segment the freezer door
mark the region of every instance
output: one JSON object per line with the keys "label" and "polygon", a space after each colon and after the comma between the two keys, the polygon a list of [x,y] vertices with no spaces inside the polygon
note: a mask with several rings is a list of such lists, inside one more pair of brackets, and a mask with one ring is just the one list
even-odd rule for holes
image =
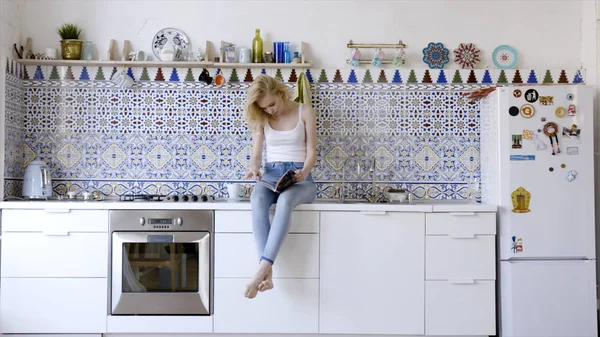
{"label": "freezer door", "polygon": [[[499,110],[500,131],[498,137],[499,146],[500,202],[499,213],[500,255],[502,260],[514,257],[523,258],[595,258],[594,157],[593,112],[594,89],[586,86],[524,86],[517,88],[504,88],[503,99],[499,101]],[[513,116],[509,114],[510,107],[521,107],[525,104],[531,104],[536,111],[530,119],[521,115]],[[527,103],[523,97],[531,90],[536,90],[540,96],[552,101],[542,105],[539,98],[535,103]],[[572,117],[567,112],[559,118],[555,112],[558,107],[568,108],[572,103],[576,108],[576,113]],[[548,123],[554,123],[558,127],[556,137],[548,137],[544,132],[544,126]],[[522,90],[522,96],[515,98],[513,90]],[[569,178],[571,170],[576,173],[575,179]],[[578,131],[571,135],[573,124]],[[539,149],[540,144],[546,148]]]}
{"label": "freezer door", "polygon": [[595,274],[595,260],[585,261],[519,261],[515,262],[505,261],[500,261],[500,282],[499,286],[500,300],[500,337],[580,337],[597,336]]}

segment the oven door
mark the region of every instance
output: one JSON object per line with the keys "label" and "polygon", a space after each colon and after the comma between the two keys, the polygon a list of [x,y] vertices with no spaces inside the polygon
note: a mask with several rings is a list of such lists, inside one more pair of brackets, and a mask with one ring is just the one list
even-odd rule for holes
{"label": "oven door", "polygon": [[209,232],[112,232],[112,291],[111,315],[211,315],[211,293],[212,272],[211,265],[211,236]]}

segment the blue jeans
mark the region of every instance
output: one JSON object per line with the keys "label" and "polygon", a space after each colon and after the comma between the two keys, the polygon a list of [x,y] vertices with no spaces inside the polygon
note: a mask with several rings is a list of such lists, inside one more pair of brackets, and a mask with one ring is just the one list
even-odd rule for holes
{"label": "blue jeans", "polygon": [[[315,201],[317,190],[310,173],[305,180],[289,187],[281,193],[276,193],[259,184],[255,184],[251,197],[252,216],[253,230],[260,259],[273,264],[284,240],[289,230],[292,211],[298,205],[304,203],[309,203]],[[303,168],[304,163],[300,162],[270,162],[265,164],[262,180],[274,184],[290,169],[295,171]],[[276,201],[274,217],[272,223],[269,218],[270,207]]]}

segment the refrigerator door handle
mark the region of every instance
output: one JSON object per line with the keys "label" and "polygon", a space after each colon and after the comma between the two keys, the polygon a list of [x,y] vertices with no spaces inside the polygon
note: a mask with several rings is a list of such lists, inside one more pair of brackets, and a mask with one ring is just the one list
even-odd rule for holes
{"label": "refrigerator door handle", "polygon": [[595,262],[595,259],[591,259],[587,257],[583,256],[574,256],[570,257],[566,257],[546,258],[516,258],[512,257],[505,260],[510,263],[527,262],[535,261],[536,262],[559,262],[566,261],[576,263],[586,263]]}
{"label": "refrigerator door handle", "polygon": [[450,212],[448,213],[452,216],[474,216],[477,214],[474,212]]}
{"label": "refrigerator door handle", "polygon": [[475,280],[473,279],[452,279],[448,280],[448,283],[453,284],[474,284],[475,282]]}
{"label": "refrigerator door handle", "polygon": [[450,234],[449,237],[453,239],[473,239],[475,238],[475,234]]}

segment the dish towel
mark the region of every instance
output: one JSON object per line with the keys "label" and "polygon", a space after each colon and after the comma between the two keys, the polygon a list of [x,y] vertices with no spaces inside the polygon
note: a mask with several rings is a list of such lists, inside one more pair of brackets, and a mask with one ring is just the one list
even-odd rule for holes
{"label": "dish towel", "polygon": [[312,107],[311,98],[310,83],[305,73],[301,72],[297,80],[295,98],[294,100],[298,103],[306,104]]}

